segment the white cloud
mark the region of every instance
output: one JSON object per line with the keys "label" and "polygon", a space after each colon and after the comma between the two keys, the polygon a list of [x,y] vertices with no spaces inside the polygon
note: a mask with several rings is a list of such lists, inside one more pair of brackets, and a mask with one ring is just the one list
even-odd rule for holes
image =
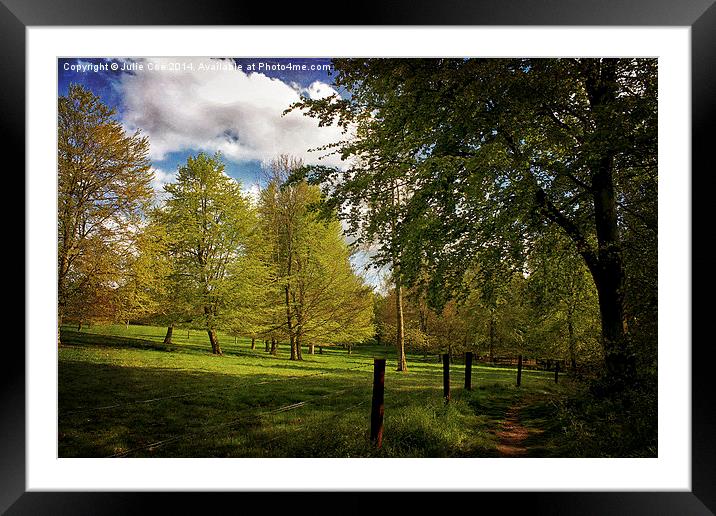
{"label": "white cloud", "polygon": [[156,199],[160,202],[164,200],[166,193],[164,190],[164,185],[175,181],[177,172],[168,172],[156,167],[152,167],[153,177],[150,184],[155,194]]}
{"label": "white cloud", "polygon": [[247,184],[243,183],[241,185],[242,192],[250,199],[255,203],[258,202],[260,196],[261,190],[260,184],[257,182]]}
{"label": "white cloud", "polygon": [[314,100],[326,98],[339,93],[333,87],[325,83],[318,81],[314,81],[309,87],[302,90],[305,95]]}
{"label": "white cloud", "polygon": [[[296,110],[282,117],[283,111],[300,98],[296,86],[257,73],[247,74],[240,70],[200,70],[201,65],[217,64],[209,59],[153,59],[137,60],[145,66],[143,71],[123,75],[119,85],[125,101],[124,123],[128,130],[141,129],[150,139],[152,160],[162,160],[168,152],[188,150],[221,151],[227,158],[235,161],[248,160],[266,161],[284,153],[302,158],[306,164],[342,165],[337,155],[319,161],[325,151],[311,152],[307,150],[343,139],[344,135],[337,126],[319,127],[317,122]],[[336,91],[329,85],[316,81],[303,91],[312,98],[322,98]],[[187,71],[185,65],[178,71],[149,71],[149,66],[157,67],[178,61],[193,68]]]}

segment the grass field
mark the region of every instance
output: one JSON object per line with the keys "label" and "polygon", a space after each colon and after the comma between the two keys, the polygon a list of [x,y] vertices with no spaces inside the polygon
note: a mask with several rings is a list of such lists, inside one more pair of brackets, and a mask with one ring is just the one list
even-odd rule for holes
{"label": "grass field", "polygon": [[[79,332],[70,327],[62,328],[62,345],[59,349],[59,457],[490,457],[511,455],[509,427],[514,423],[515,410],[519,410],[519,455],[547,457],[562,456],[560,427],[554,416],[558,403],[577,388],[564,374],[557,385],[551,372],[523,370],[521,388],[515,386],[516,369],[473,366],[472,391],[463,390],[464,366],[458,362],[451,366],[451,402],[446,405],[442,397],[442,367],[436,356],[408,355],[408,373],[397,372],[393,347],[356,346],[351,354],[341,348],[323,348],[323,354],[305,355],[302,362],[290,361],[287,346],[280,347],[278,357],[265,353],[262,341],[251,351],[249,340],[219,334],[224,356],[212,356],[206,332],[175,330],[171,347],[162,344],[165,328],[142,326],[93,326]],[[369,443],[373,357],[387,357],[383,448],[376,450]]]}

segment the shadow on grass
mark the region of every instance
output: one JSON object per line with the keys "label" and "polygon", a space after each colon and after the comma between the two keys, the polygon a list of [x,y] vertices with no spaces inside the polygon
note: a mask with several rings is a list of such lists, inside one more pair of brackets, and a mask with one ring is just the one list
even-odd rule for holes
{"label": "shadow on grass", "polygon": [[[368,412],[346,410],[355,405],[370,403],[370,378],[358,378],[336,375],[328,381],[324,376],[282,379],[271,373],[242,376],[196,371],[142,367],[129,367],[73,361],[61,361],[59,365],[59,418],[58,453],[60,457],[106,457],[129,452],[130,457],[305,456],[327,456],[323,453],[340,454],[341,445],[333,441],[345,439],[332,430],[322,422],[339,411],[346,411],[341,426],[355,417],[366,419]],[[350,449],[364,449],[361,433]],[[307,418],[313,422],[313,428],[300,424]],[[324,453],[314,447],[322,440]],[[319,441],[311,437],[320,428]],[[368,427],[361,422],[360,430]],[[302,436],[295,440],[296,431]]]}
{"label": "shadow on grass", "polygon": [[527,449],[527,457],[557,457],[564,456],[563,451],[558,448],[556,444],[563,433],[558,416],[559,407],[548,399],[537,400],[521,410],[521,419],[525,427],[533,429],[525,440],[524,445]]}
{"label": "shadow on grass", "polygon": [[464,399],[475,413],[479,415],[484,416],[494,421],[496,425],[503,420],[508,409],[519,400],[521,393],[518,389],[514,388],[503,383],[492,383],[478,386],[468,393],[464,394]]}
{"label": "shadow on grass", "polygon": [[61,333],[61,339],[62,345],[81,347],[104,347],[118,349],[130,348],[139,349],[149,349],[159,351],[176,351],[177,347],[173,345],[169,345],[150,340],[140,339],[131,337],[104,335],[64,330]]}

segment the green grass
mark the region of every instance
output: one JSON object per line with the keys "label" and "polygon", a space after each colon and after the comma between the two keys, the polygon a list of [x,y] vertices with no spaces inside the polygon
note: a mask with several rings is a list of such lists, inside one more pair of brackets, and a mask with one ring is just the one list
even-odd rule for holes
{"label": "green grass", "polygon": [[[250,340],[219,334],[224,356],[212,356],[206,332],[175,330],[171,347],[162,344],[165,328],[142,326],[95,326],[78,331],[69,327],[62,329],[62,345],[59,350],[59,457],[497,457],[498,431],[508,409],[515,404],[525,405],[523,425],[536,431],[530,441],[529,456],[558,456],[564,450],[555,416],[564,399],[577,389],[564,375],[556,385],[550,372],[523,370],[521,388],[515,386],[515,368],[473,366],[473,391],[462,389],[464,366],[458,363],[451,366],[451,401],[446,406],[442,397],[442,366],[436,358],[408,355],[408,373],[397,372],[393,347],[357,346],[350,355],[344,349],[323,347],[323,354],[309,355],[305,348],[303,362],[290,361],[287,346],[280,346],[278,357],[265,353],[262,341],[251,351]],[[369,442],[373,357],[386,357],[384,438],[382,448],[376,451]]]}

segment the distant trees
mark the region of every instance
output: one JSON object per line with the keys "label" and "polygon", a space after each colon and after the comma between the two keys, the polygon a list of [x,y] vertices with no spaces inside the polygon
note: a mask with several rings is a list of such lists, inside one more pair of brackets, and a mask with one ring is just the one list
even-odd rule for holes
{"label": "distant trees", "polygon": [[100,319],[112,319],[117,305],[116,288],[121,280],[123,267],[132,260],[142,216],[151,198],[150,182],[152,178],[148,156],[148,141],[138,133],[127,135],[119,122],[114,117],[116,112],[102,103],[99,98],[81,86],[72,84],[67,95],[58,98],[58,324],[68,318],[77,320]]}
{"label": "distant trees", "polygon": [[552,228],[552,231],[546,231],[536,243],[529,262],[531,273],[527,281],[527,294],[536,316],[537,322],[536,329],[539,333],[539,338],[551,344],[548,350],[553,357],[567,359],[572,369],[576,369],[578,361],[594,362],[596,357],[602,359],[600,342],[599,321],[599,308],[595,286],[584,263],[574,251],[572,243],[563,235]]}
{"label": "distant trees", "polygon": [[308,185],[305,181],[286,183],[292,172],[303,166],[300,161],[285,155],[277,158],[268,165],[267,185],[261,192],[259,204],[260,225],[265,244],[265,258],[271,265],[275,282],[273,288],[275,302],[281,304],[284,312],[283,321],[274,328],[289,342],[292,360],[302,360],[302,344],[308,344],[311,350],[318,344],[362,341],[373,334],[371,289],[363,284],[353,271],[349,263],[350,252],[342,236],[342,229],[335,215],[325,214],[322,219],[312,208],[320,202],[320,192],[317,187]]}

